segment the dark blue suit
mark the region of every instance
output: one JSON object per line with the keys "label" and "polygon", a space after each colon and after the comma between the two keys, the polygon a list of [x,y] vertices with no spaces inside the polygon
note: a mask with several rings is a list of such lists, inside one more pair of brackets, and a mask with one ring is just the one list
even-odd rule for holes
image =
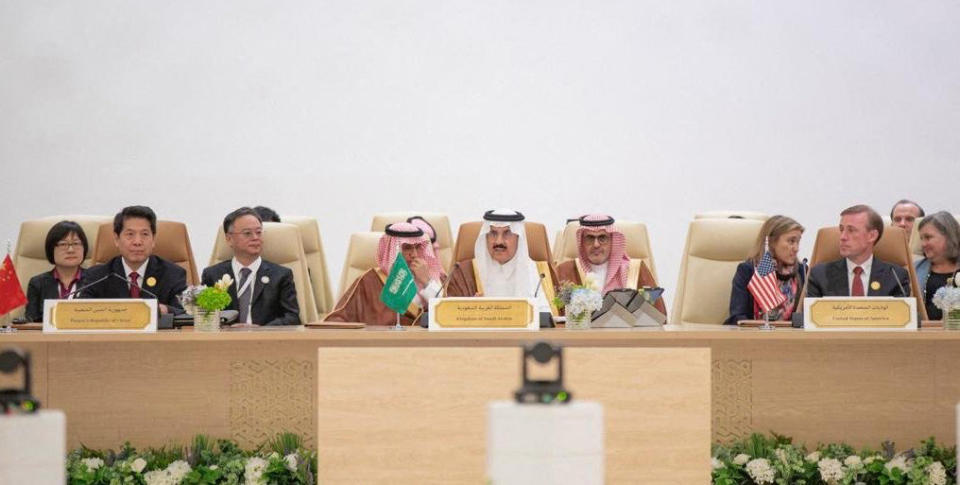
{"label": "dark blue suit", "polygon": [[[726,325],[736,325],[739,320],[752,320],[755,318],[754,311],[754,298],[747,288],[749,282],[755,272],[753,262],[748,260],[739,264],[736,271],[732,284],[731,295],[729,307],[729,318],[723,323]],[[797,304],[802,293],[806,275],[806,265],[801,263],[798,267],[798,273],[799,279],[797,291],[794,301],[794,307]]]}

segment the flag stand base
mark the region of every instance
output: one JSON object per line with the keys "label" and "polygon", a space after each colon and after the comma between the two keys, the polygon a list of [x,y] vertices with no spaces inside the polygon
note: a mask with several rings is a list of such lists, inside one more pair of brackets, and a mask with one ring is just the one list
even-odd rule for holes
{"label": "flag stand base", "polygon": [[405,330],[403,326],[401,325],[400,320],[400,313],[396,313],[396,323],[394,327],[392,327],[393,332],[394,331],[403,331]]}

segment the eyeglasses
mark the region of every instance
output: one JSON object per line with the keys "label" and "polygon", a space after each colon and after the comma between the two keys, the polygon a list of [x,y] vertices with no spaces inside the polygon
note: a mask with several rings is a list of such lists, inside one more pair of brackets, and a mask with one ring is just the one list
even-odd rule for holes
{"label": "eyeglasses", "polygon": [[245,238],[251,238],[255,236],[257,237],[261,237],[263,233],[262,229],[253,230],[247,229],[248,230],[238,231],[240,232],[232,231],[229,233],[236,235],[238,234],[241,235]]}
{"label": "eyeglasses", "polygon": [[599,244],[604,245],[608,243],[610,239],[608,235],[601,235],[597,236],[593,235],[584,235],[584,242],[589,245],[592,245],[598,242]]}
{"label": "eyeglasses", "polygon": [[60,249],[66,249],[81,248],[83,247],[83,243],[79,241],[73,242],[62,241],[55,244],[56,247]]}

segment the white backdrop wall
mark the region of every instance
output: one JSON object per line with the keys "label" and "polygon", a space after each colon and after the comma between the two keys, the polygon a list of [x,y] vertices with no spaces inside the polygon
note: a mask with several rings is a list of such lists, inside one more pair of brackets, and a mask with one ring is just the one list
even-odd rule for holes
{"label": "white backdrop wall", "polygon": [[957,194],[960,112],[960,5],[957,1],[515,1],[183,1],[148,2],[7,0],[0,3],[0,148],[5,206],[0,217],[0,237],[15,241],[21,220],[63,213],[114,214],[123,204],[148,204],[163,218],[187,222],[200,266],[206,264],[221,217],[240,205],[266,204],[283,213],[318,217],[334,282],[338,281],[349,233],[368,229],[373,212],[410,209],[448,212],[455,224],[478,218],[487,207],[516,207],[556,231],[567,217],[594,210],[648,223],[662,284],[673,290],[688,222],[696,211],[738,208],[791,215],[809,227],[801,252],[809,254],[815,228],[836,223],[839,209],[863,201],[885,212],[898,197],[916,198],[929,210],[960,210]]}

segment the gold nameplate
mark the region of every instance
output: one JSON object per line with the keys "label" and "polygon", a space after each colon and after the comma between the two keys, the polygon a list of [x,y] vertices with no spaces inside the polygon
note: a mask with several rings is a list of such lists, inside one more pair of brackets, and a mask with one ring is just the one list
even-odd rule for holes
{"label": "gold nameplate", "polygon": [[824,298],[807,298],[804,302],[804,328],[810,330],[917,330],[916,309],[916,300],[911,298],[873,297],[858,298],[836,297],[826,297]]}
{"label": "gold nameplate", "polygon": [[539,316],[535,309],[534,301],[526,298],[490,298],[482,297],[470,298],[453,297],[449,298],[439,298],[431,300],[429,316],[429,330],[446,330],[467,329],[476,330],[539,329]]}
{"label": "gold nameplate", "polygon": [[45,307],[44,332],[83,331],[121,331],[152,332],[156,331],[156,300],[126,299],[78,299],[76,300],[46,300]]}

